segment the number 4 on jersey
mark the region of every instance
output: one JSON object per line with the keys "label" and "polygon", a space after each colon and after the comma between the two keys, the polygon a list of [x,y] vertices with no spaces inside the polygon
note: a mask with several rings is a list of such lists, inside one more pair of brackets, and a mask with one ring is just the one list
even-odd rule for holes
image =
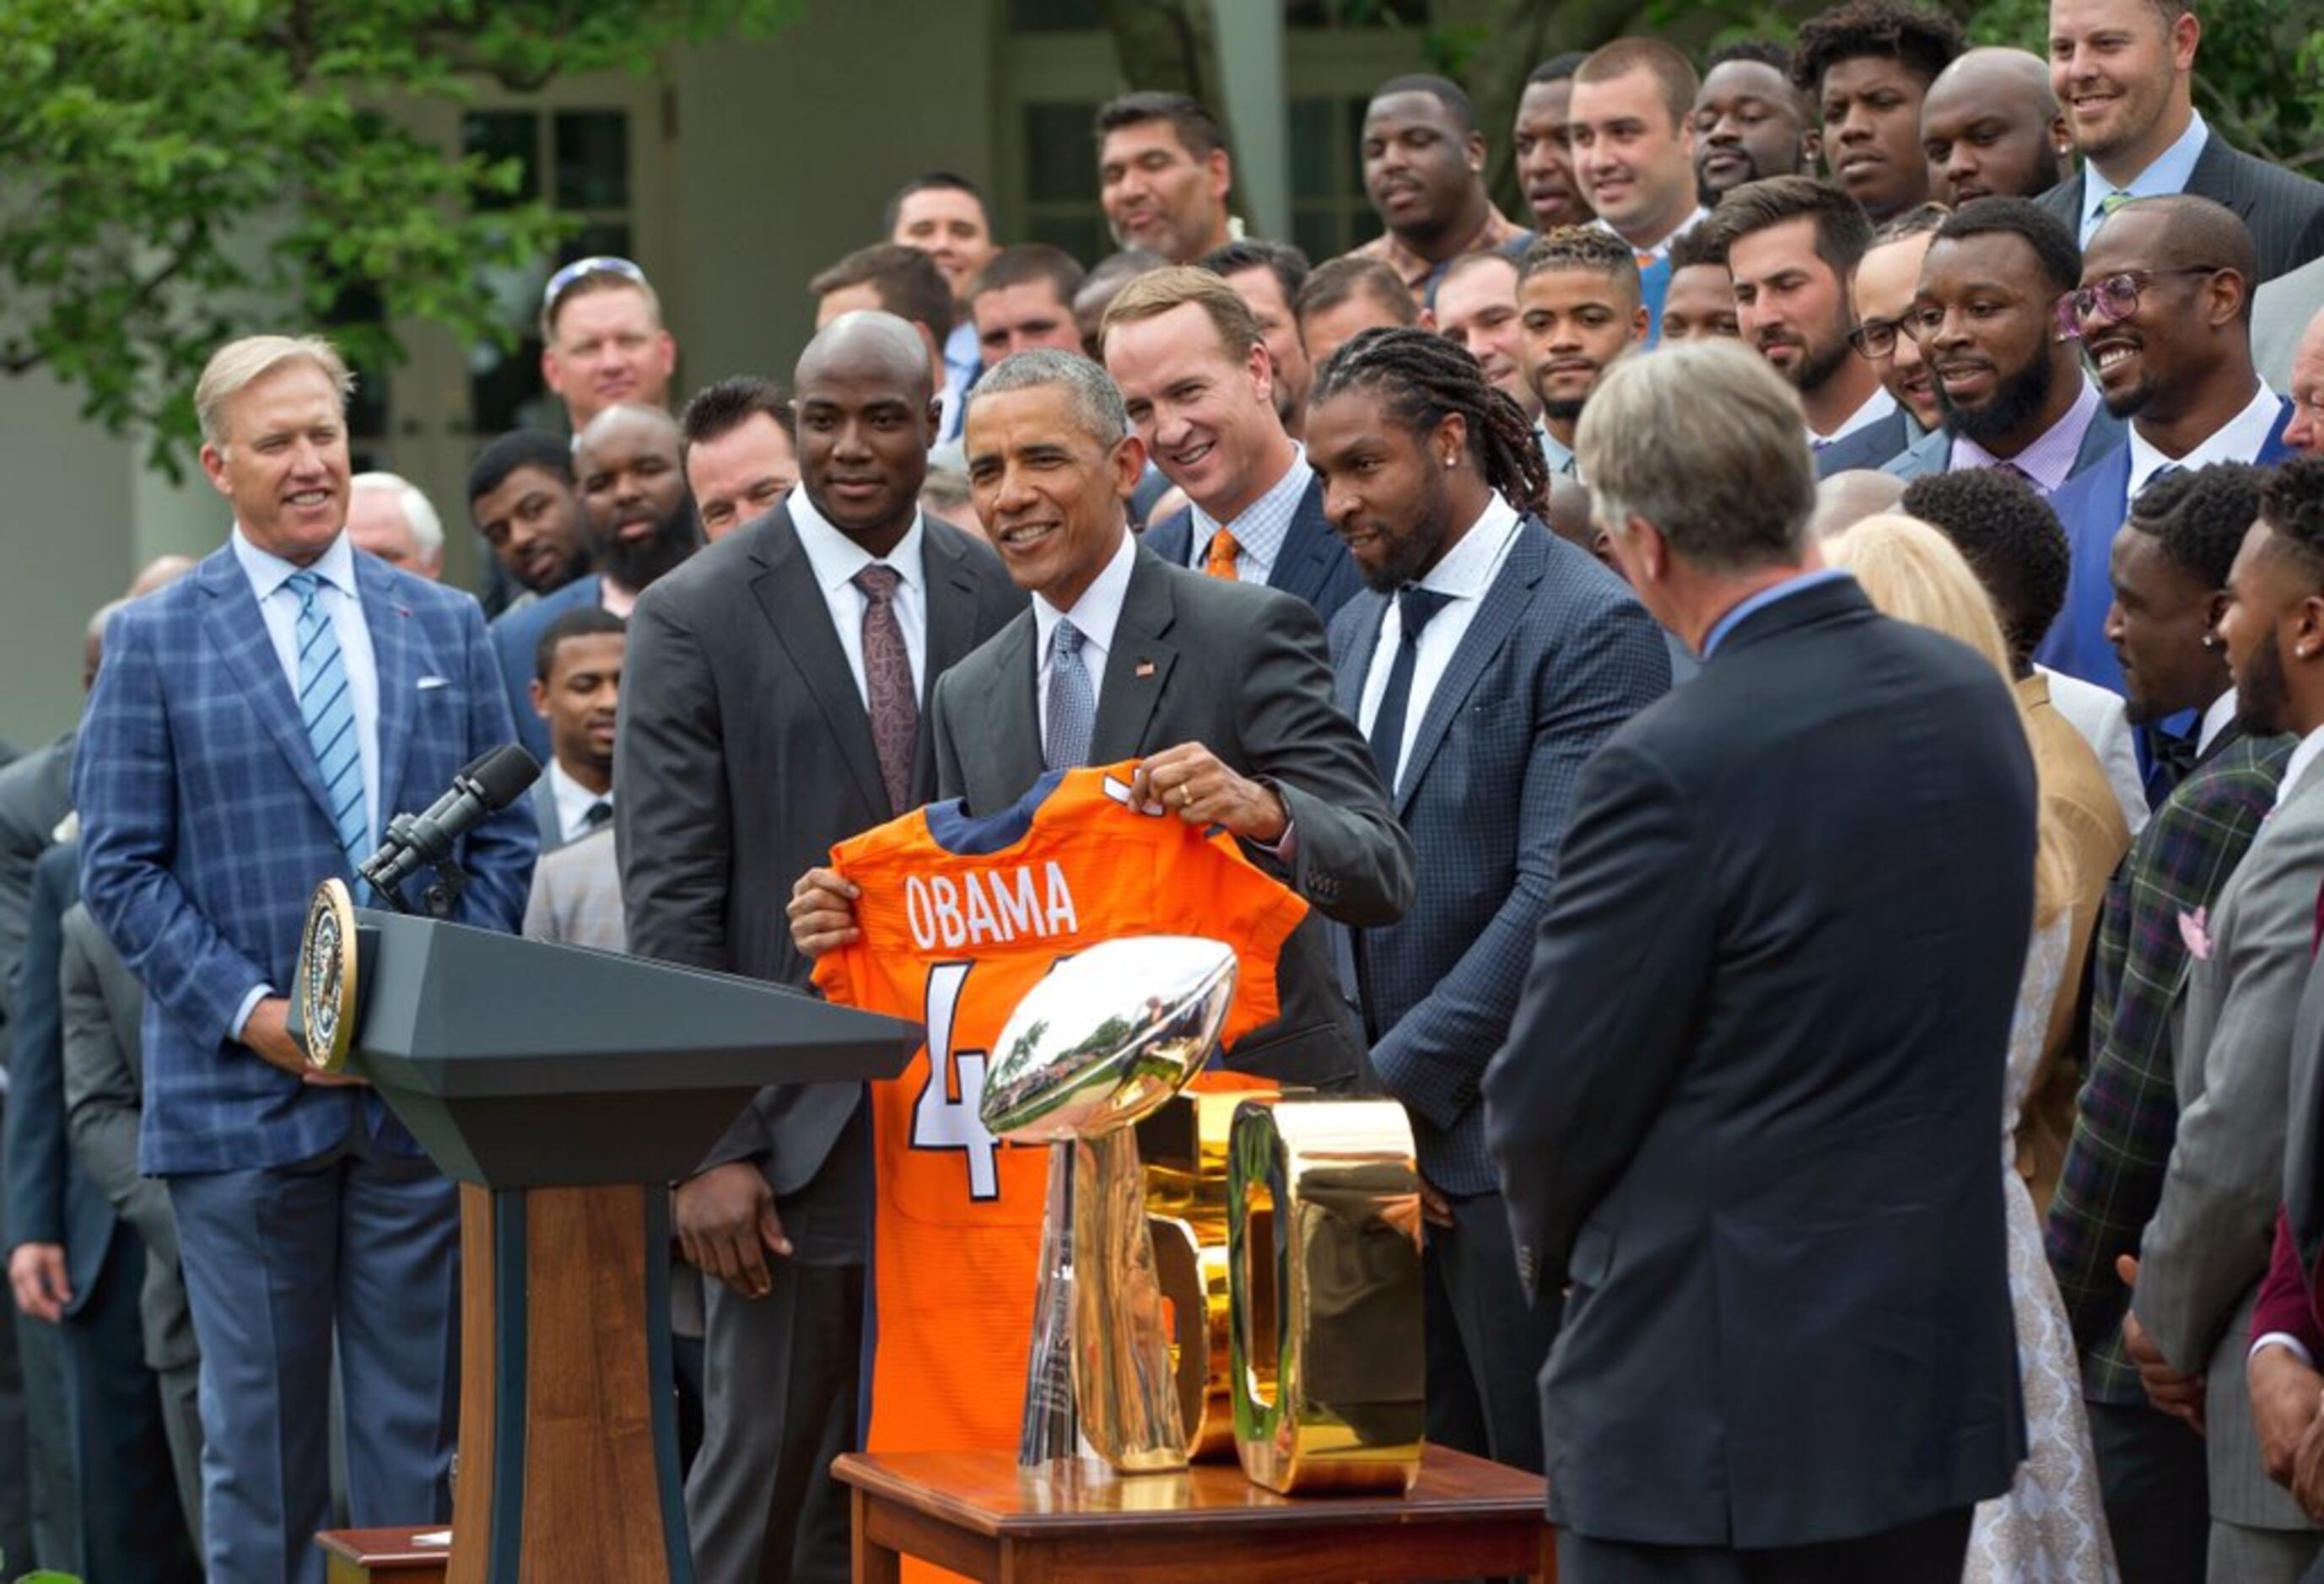
{"label": "number 4 on jersey", "polygon": [[948,962],[931,968],[926,981],[926,1018],[928,1076],[914,1108],[910,1145],[918,1149],[959,1149],[965,1153],[972,1201],[990,1201],[999,1197],[997,1158],[999,1141],[983,1127],[979,1113],[989,1059],[984,1050],[955,1051],[952,1048],[954,1013],[962,989],[973,963]]}

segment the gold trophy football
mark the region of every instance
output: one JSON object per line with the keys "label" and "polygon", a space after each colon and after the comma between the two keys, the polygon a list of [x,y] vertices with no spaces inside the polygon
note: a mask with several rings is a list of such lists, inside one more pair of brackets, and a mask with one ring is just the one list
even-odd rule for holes
{"label": "gold trophy football", "polygon": [[1074,1454],[1076,1437],[1118,1471],[1157,1472],[1185,1468],[1189,1450],[1133,1125],[1176,1093],[1213,1054],[1232,999],[1237,962],[1230,946],[1200,937],[1148,936],[1109,941],[1063,962],[1018,1004],[997,1040],[979,1111],[994,1137],[1052,1146],[1049,1197],[1019,1462],[1033,1468]]}

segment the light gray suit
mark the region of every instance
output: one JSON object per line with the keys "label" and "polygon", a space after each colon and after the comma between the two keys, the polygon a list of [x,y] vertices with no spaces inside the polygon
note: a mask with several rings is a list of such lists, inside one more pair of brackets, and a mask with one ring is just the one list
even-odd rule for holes
{"label": "light gray suit", "polygon": [[172,1465],[188,1525],[198,1547],[200,1533],[200,1432],[197,1397],[199,1357],[180,1266],[174,1215],[162,1182],[138,1174],[138,1134],[143,1106],[142,989],[82,904],[75,904],[64,916],[61,966],[63,1080],[70,1144],[84,1170],[143,1242],[147,1262],[140,1301],[145,1363],[158,1377]]}
{"label": "light gray suit", "polygon": [[2266,820],[2207,922],[2210,948],[2190,961],[2174,1082],[2181,1115],[2158,1208],[2144,1230],[2132,1310],[2174,1366],[2208,1376],[2206,1441],[2212,1518],[2210,1576],[2261,1583],[2298,1579],[2316,1552],[2320,1536],[2264,1471],[2249,1409],[2245,1373],[2251,1310],[2270,1260],[2275,1214],[2282,1187],[2292,1031],[2310,960],[2319,867],[2324,869],[2324,776],[2310,769]]}
{"label": "light gray suit", "polygon": [[620,875],[613,828],[610,824],[545,852],[536,868],[521,932],[528,938],[553,941],[617,953],[628,950]]}
{"label": "light gray suit", "polygon": [[2292,361],[2299,342],[2310,323],[2324,307],[2324,257],[2320,257],[2262,285],[2254,295],[2251,338],[2255,364],[2261,376],[2279,393],[2289,393]]}

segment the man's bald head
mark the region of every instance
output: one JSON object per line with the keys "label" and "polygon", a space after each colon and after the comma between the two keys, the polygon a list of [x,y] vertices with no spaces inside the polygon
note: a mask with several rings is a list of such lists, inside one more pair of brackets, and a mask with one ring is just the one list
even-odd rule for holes
{"label": "man's bald head", "polygon": [[1868,518],[1894,511],[1902,500],[1907,481],[1885,472],[1860,469],[1837,473],[1819,482],[1816,492],[1816,507],[1811,521],[1811,533],[1817,540],[1831,537]]}
{"label": "man's bald head", "polygon": [[1545,522],[1560,537],[1612,566],[1605,540],[1593,523],[1592,502],[1589,488],[1569,474],[1560,474],[1551,477]]}
{"label": "man's bald head", "polygon": [[884,310],[864,309],[841,314],[818,331],[804,349],[794,369],[794,389],[803,396],[811,384],[835,373],[853,382],[869,379],[894,382],[917,409],[935,400],[934,380],[924,336],[915,325]]}
{"label": "man's bald head", "polygon": [[680,446],[679,432],[676,419],[663,409],[635,403],[619,403],[601,410],[585,426],[574,441],[576,475],[588,471],[582,458],[616,444],[637,441],[656,445],[666,443],[674,456]]}
{"label": "man's bald head", "polygon": [[[2236,212],[2213,199],[2184,192],[2133,199],[2101,224],[2093,245],[2111,228],[2119,235],[2126,230],[2141,236],[2153,260],[2141,262],[2149,269],[2234,272],[2243,284],[2242,320],[2249,324],[2253,292],[2258,278],[2255,247],[2248,226]],[[2086,276],[2089,250],[2086,250]]]}
{"label": "man's bald head", "polygon": [[197,565],[195,557],[176,554],[165,554],[155,558],[138,573],[127,591],[127,598],[135,599],[165,586],[191,572]]}
{"label": "man's bald head", "polygon": [[2324,455],[2324,309],[2311,318],[2296,347],[2292,364],[2288,393],[2293,408],[2293,418],[2283,432],[2286,444],[2308,455]]}
{"label": "man's bald head", "polygon": [[2049,66],[2039,57],[2017,48],[1983,47],[1965,51],[1932,81],[1922,106],[1922,139],[1934,185],[1933,196],[1954,206],[1985,196],[2034,197],[2057,184],[2067,174],[2070,136],[2052,89]]}

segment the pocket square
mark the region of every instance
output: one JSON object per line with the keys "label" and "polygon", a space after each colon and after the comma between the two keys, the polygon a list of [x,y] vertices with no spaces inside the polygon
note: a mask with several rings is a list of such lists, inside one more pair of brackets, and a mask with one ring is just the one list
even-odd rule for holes
{"label": "pocket square", "polygon": [[449,679],[441,676],[429,675],[419,677],[417,683],[418,690],[428,691],[446,687],[450,685]]}
{"label": "pocket square", "polygon": [[2180,934],[2191,957],[2198,961],[2209,961],[2213,954],[2213,942],[2208,931],[2208,908],[2199,907],[2190,914],[2182,910],[2177,915]]}

